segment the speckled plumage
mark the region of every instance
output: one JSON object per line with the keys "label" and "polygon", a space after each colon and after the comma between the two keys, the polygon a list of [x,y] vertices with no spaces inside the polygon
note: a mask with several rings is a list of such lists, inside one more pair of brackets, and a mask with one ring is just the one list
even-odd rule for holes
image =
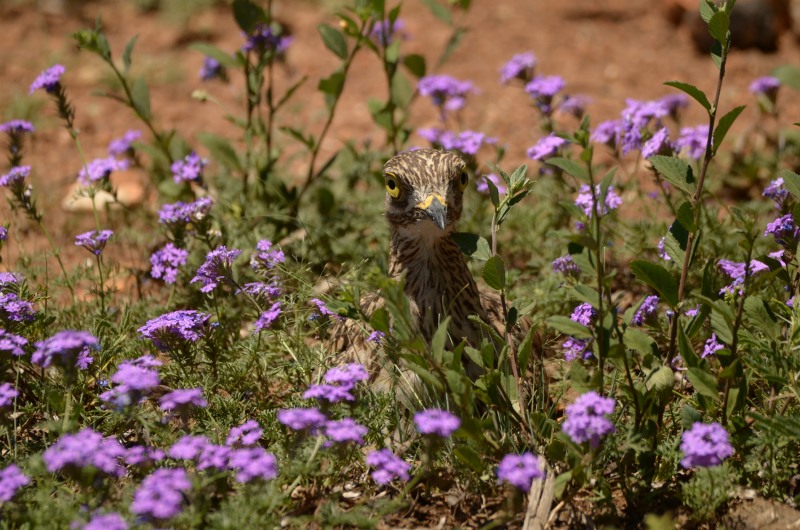
{"label": "speckled plumage", "polygon": [[[479,288],[468,269],[466,260],[459,247],[450,237],[462,212],[463,191],[467,181],[464,161],[454,153],[429,149],[400,153],[385,164],[384,173],[387,189],[385,212],[391,231],[389,273],[392,278],[405,281],[405,291],[416,326],[425,341],[429,343],[441,321],[450,316],[449,332],[451,341],[457,343],[464,339],[472,346],[478,346],[483,338],[480,326],[470,319],[469,315],[475,315],[492,326],[502,337],[504,324],[499,296],[493,291]],[[353,332],[364,334],[351,328],[348,333],[351,337],[346,348],[349,358],[375,367],[379,353],[374,346],[352,336]],[[370,314],[383,304],[379,297],[371,296],[361,301],[366,314]],[[475,367],[468,367],[471,376],[476,377]]]}

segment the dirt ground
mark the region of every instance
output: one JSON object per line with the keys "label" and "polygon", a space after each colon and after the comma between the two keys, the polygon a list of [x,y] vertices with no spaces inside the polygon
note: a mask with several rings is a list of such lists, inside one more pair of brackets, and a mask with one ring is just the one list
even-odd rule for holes
{"label": "dirt ground", "polygon": [[[141,12],[132,1],[117,0],[69,2],[63,11],[42,8],[54,2],[27,0],[0,0],[0,121],[36,115],[37,132],[26,146],[26,163],[33,166],[33,182],[47,224],[63,248],[68,263],[85,259],[85,251],[72,245],[73,235],[94,227],[90,214],[68,213],[60,206],[80,166],[80,158],[44,94],[28,95],[28,87],[40,71],[59,61],[68,68],[63,81],[76,108],[83,147],[89,158],[104,156],[108,142],[132,128],[142,128],[129,110],[92,92],[109,87],[110,75],[97,57],[77,50],[69,34],[92,24],[100,15],[117,60],[128,40],[138,34],[133,70],[150,81],[153,114],[160,129],[176,128],[203,153],[193,134],[205,130],[236,138],[236,130],[223,118],[226,110],[191,99],[193,90],[207,89],[228,109],[240,109],[241,78],[229,85],[201,82],[197,76],[204,57],[188,48],[189,43],[204,40],[231,52],[241,46],[242,38],[227,8],[220,7],[187,13]],[[465,127],[488,133],[508,145],[507,168],[525,161],[525,150],[539,138],[535,113],[521,89],[498,84],[498,69],[515,53],[532,50],[539,59],[538,73],[562,75],[570,94],[590,97],[589,111],[594,123],[617,117],[627,98],[650,99],[676,92],[662,83],[671,80],[691,82],[711,94],[717,73],[709,57],[695,52],[685,27],[676,28],[665,21],[658,1],[649,0],[584,0],[539,2],[528,0],[474,0],[471,11],[455,20],[469,29],[450,61],[437,71],[475,82],[481,91],[471,98],[464,116]],[[333,12],[344,1],[275,0],[276,14],[291,27],[295,38],[277,82],[286,87],[307,74],[310,78],[296,96],[287,119],[317,134],[324,122],[323,99],[316,89],[317,82],[337,68],[338,59],[324,48],[315,27],[321,22],[336,24]],[[345,87],[344,99],[325,147],[330,153],[348,139],[379,146],[385,135],[371,122],[366,103],[369,97],[384,97],[386,91],[376,59],[365,54],[357,61]],[[751,81],[784,64],[800,65],[800,49],[792,34],[784,34],[777,53],[765,54],[755,50],[736,50],[731,57],[721,101],[722,111],[744,103],[750,105],[731,134],[756,118],[755,102],[746,89]],[[419,0],[406,0],[402,13],[408,36],[405,51],[438,57],[450,32]],[[773,510],[781,519],[760,523],[766,509],[743,510],[743,528],[798,528],[800,513],[781,505]],[[784,127],[800,120],[800,99],[795,91],[783,90],[779,100]],[[435,126],[437,115],[427,101],[416,102],[413,122],[417,127]],[[24,229],[19,244],[27,252],[43,249],[47,242],[33,226]],[[5,200],[0,206],[0,222],[25,223],[13,217]],[[703,115],[694,107],[687,115],[687,125],[699,124]],[[130,264],[141,263],[141,256],[122,256]],[[156,208],[152,191],[143,207]],[[299,157],[293,163],[302,169],[307,162]],[[13,267],[13,260],[6,259],[0,267]]]}

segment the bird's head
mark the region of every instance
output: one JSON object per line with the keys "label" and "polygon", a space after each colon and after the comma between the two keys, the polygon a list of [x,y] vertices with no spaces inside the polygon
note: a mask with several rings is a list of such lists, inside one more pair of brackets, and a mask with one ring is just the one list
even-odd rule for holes
{"label": "bird's head", "polygon": [[416,231],[423,231],[432,235],[443,236],[453,231],[455,223],[461,217],[463,192],[469,180],[464,161],[455,153],[430,149],[420,149],[399,154],[388,161],[384,168],[384,182],[387,193],[386,204],[386,216],[391,226]]}

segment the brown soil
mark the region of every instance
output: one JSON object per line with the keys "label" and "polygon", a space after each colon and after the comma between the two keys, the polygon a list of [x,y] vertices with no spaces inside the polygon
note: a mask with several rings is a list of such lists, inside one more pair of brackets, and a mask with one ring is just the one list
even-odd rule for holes
{"label": "brown soil", "polygon": [[[176,129],[202,152],[193,135],[202,130],[237,138],[237,130],[223,118],[227,111],[239,112],[240,78],[230,85],[203,83],[197,77],[203,57],[187,47],[193,41],[209,41],[230,52],[241,46],[240,34],[227,8],[197,10],[178,21],[164,13],[137,11],[134,1],[68,2],[68,10],[53,13],[37,8],[37,1],[5,0],[0,5],[0,120],[34,116],[38,130],[26,147],[26,162],[34,167],[33,183],[48,226],[64,250],[65,260],[73,264],[85,259],[85,251],[72,246],[73,235],[94,227],[91,214],[64,213],[60,206],[81,164],[75,148],[44,94],[27,95],[29,85],[40,71],[59,61],[68,69],[63,81],[76,108],[83,148],[89,158],[105,155],[107,143],[132,128],[142,128],[129,110],[92,92],[109,87],[110,75],[97,57],[77,50],[69,35],[80,28],[91,27],[99,14],[117,59],[130,38],[138,34],[133,70],[149,79],[154,116],[160,129]],[[525,151],[539,137],[535,113],[520,88],[499,85],[497,71],[514,53],[531,50],[539,59],[538,72],[564,76],[570,93],[591,97],[589,111],[595,123],[616,117],[628,98],[652,99],[675,91],[662,83],[669,80],[687,81],[712,94],[717,72],[708,56],[695,53],[685,28],[676,28],[665,21],[657,2],[650,0],[563,1],[498,0],[476,1],[467,15],[455,19],[469,29],[454,55],[439,71],[474,81],[482,91],[471,99],[463,118],[465,126],[497,137],[508,146],[506,168],[525,162]],[[285,119],[317,134],[324,122],[323,99],[316,90],[317,81],[337,68],[338,59],[324,48],[315,27],[321,22],[336,24],[332,5],[344,2],[325,1],[275,0],[277,16],[291,26],[294,36],[285,67],[279,71],[279,84],[286,87],[308,74],[309,80],[297,94]],[[366,103],[369,97],[384,98],[386,90],[376,59],[365,54],[357,61],[345,88],[345,95],[325,148],[330,154],[347,140],[381,146],[385,135],[371,122]],[[746,102],[749,106],[732,135],[756,118],[755,104],[747,89],[749,82],[783,64],[800,64],[800,54],[791,34],[783,35],[779,52],[767,55],[754,50],[735,51],[731,57],[720,106],[724,110]],[[402,9],[408,35],[405,51],[427,55],[431,63],[443,48],[450,31],[419,2],[408,1]],[[2,267],[13,268],[14,257],[44,250],[48,245],[37,229],[11,213],[5,202],[0,207],[0,222],[12,222],[12,236]],[[783,91],[781,103],[783,126],[800,120],[800,101],[793,92]],[[418,127],[436,125],[436,113],[427,101],[416,101],[412,121]],[[775,520],[742,528],[787,528],[799,518],[797,512],[777,504],[774,513],[787,524],[775,527]],[[220,100],[225,109],[193,100],[192,91],[204,88]],[[300,174],[308,162],[303,156],[294,156],[288,168]],[[141,256],[131,253],[120,257],[124,265],[143,265]],[[696,107],[687,114],[687,124],[701,123],[702,115]],[[428,514],[421,517],[435,527],[440,515]],[[152,190],[146,208],[155,208]],[[763,515],[761,508],[745,511],[752,515]],[[118,215],[113,223],[120,225],[125,219]],[[161,237],[153,231],[154,242]]]}

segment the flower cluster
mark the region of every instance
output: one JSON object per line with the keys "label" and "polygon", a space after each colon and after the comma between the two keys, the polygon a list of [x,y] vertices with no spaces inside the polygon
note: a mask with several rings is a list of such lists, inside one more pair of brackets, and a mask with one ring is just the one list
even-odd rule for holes
{"label": "flower cluster", "polygon": [[93,362],[93,358],[88,354],[91,349],[98,350],[100,347],[99,340],[89,332],[84,331],[62,330],[49,338],[35,343],[35,348],[31,360],[35,364],[46,368],[54,364],[69,371],[73,368],[84,370]]}
{"label": "flower cluster", "polygon": [[312,384],[309,388],[302,396],[306,399],[320,399],[332,403],[338,402],[343,400],[354,401],[355,397],[352,393],[357,383],[361,381],[365,381],[369,379],[369,374],[362,364],[352,363],[343,367],[329,369],[324,376],[325,384]]}
{"label": "flower cluster", "polygon": [[613,413],[615,406],[615,399],[602,397],[596,391],[591,391],[582,395],[572,404],[566,407],[566,419],[563,424],[562,429],[574,442],[579,444],[589,441],[591,448],[597,448],[602,437],[615,431],[614,424],[605,416]]}
{"label": "flower cluster", "polygon": [[194,310],[180,310],[167,313],[149,321],[137,330],[145,338],[151,339],[156,347],[162,351],[168,352],[177,350],[197,341],[206,334],[211,315]]}
{"label": "flower cluster", "polygon": [[521,454],[509,454],[504,457],[499,464],[497,470],[497,475],[498,481],[508,483],[526,493],[530,490],[533,480],[537,479],[541,480],[545,478],[545,472],[543,463],[539,457],[529,452]]}
{"label": "flower cluster", "polygon": [[229,249],[223,245],[207,253],[205,262],[199,268],[195,276],[190,283],[201,283],[201,292],[208,293],[216,289],[220,282],[227,282],[235,286],[233,278],[232,267],[233,261],[240,255],[242,251],[238,249]]}
{"label": "flower cluster", "polygon": [[15,464],[11,464],[0,471],[0,502],[7,502],[11,501],[20,488],[30,484],[30,478],[22,472],[20,468]]}
{"label": "flower cluster", "polygon": [[514,55],[500,70],[500,82],[505,84],[515,79],[518,79],[526,83],[530,82],[533,77],[534,71],[537,64],[537,60],[534,54],[530,52],[525,52]]}
{"label": "flower cluster", "polygon": [[292,38],[281,34],[272,27],[265,24],[258,24],[247,38],[246,42],[242,47],[242,51],[247,52],[253,51],[263,55],[275,55],[279,56],[285,53],[292,41]]}
{"label": "flower cluster", "polygon": [[784,181],[782,177],[779,177],[771,182],[764,191],[763,196],[773,199],[779,209],[782,206],[789,194],[788,190],[784,186]]}
{"label": "flower cluster", "polygon": [[273,245],[272,241],[266,240],[260,240],[256,245],[256,250],[252,255],[250,261],[251,268],[256,272],[261,274],[270,275],[277,265],[285,263],[285,253],[279,248]]}
{"label": "flower cluster", "polygon": [[715,333],[712,333],[711,337],[705,342],[704,349],[703,353],[701,354],[701,358],[705,358],[714,355],[718,351],[725,348],[725,346],[719,342],[717,338]]}
{"label": "flower cluster", "polygon": [[551,115],[554,109],[553,104],[553,98],[565,89],[566,83],[560,76],[548,76],[540,75],[535,77],[525,85],[525,92],[533,98],[535,106],[545,115]]}
{"label": "flower cluster", "polygon": [[[584,213],[588,218],[592,218],[593,212],[594,202],[591,190],[588,185],[582,185],[575,200],[575,204],[582,209]],[[608,214],[610,210],[616,210],[622,203],[622,199],[615,191],[613,186],[609,186],[605,196],[604,205],[598,208],[598,214],[602,216]],[[595,186],[595,195],[600,200],[601,190],[599,184]]]}
{"label": "flower cluster", "polygon": [[171,166],[173,178],[176,183],[187,182],[198,182],[202,181],[202,172],[204,168],[208,163],[208,160],[202,158],[194,152],[190,152],[184,159],[175,161]]}
{"label": "flower cluster", "polygon": [[764,233],[765,237],[772,235],[776,242],[793,253],[796,251],[798,243],[800,239],[800,229],[797,225],[792,214],[786,214],[769,223]]}
{"label": "flower cluster", "polygon": [[425,409],[414,414],[414,422],[419,432],[425,435],[433,435],[444,438],[449,437],[460,427],[461,421],[457,416],[445,410],[437,409]]}
{"label": "flower cluster", "polygon": [[[592,351],[591,346],[592,342],[592,338],[578,339],[574,337],[568,337],[563,344],[565,360],[570,361],[578,358],[589,359],[592,355]],[[597,314],[596,310],[588,303],[583,303],[575,307],[570,318],[575,322],[587,327],[591,326]]]}
{"label": "flower cluster", "polygon": [[507,191],[507,187],[505,181],[500,176],[495,173],[489,173],[482,176],[476,180],[476,190],[480,193],[485,194],[489,194],[489,187],[488,182],[491,182],[498,191],[499,194],[505,194]]}
{"label": "flower cluster", "polygon": [[21,194],[25,193],[26,188],[25,184],[25,180],[29,175],[31,170],[30,166],[15,166],[10,169],[9,172],[0,176],[0,186],[9,188],[13,195],[18,198]]}
{"label": "flower cluster", "polygon": [[557,155],[559,150],[569,142],[565,139],[555,135],[555,133],[551,133],[547,136],[543,137],[533,146],[527,150],[527,156],[533,160],[542,161]]}
{"label": "flower cluster", "polygon": [[369,35],[371,39],[376,45],[386,47],[393,43],[396,37],[403,39],[409,38],[405,30],[405,24],[403,20],[398,18],[393,21],[386,19],[376,22],[372,28]]}
{"label": "flower cluster", "polygon": [[44,89],[48,93],[53,93],[57,91],[60,85],[60,79],[65,71],[65,66],[57,64],[40,73],[31,85],[29,92],[31,94],[40,89]]}
{"label": "flower cluster", "polygon": [[442,120],[444,121],[447,111],[459,111],[465,106],[467,94],[468,95],[477,91],[473,83],[469,81],[462,81],[447,75],[430,75],[420,78],[418,85],[418,91],[423,96],[430,97],[434,105],[440,108]]}
{"label": "flower cluster", "polygon": [[734,454],[734,450],[728,439],[728,434],[724,427],[718,423],[704,424],[696,421],[690,430],[684,432],[681,439],[681,450],[685,456],[680,462],[684,468],[703,467],[711,467],[720,465],[722,461]]}
{"label": "flower cluster", "polygon": [[159,222],[166,225],[173,230],[183,228],[190,223],[196,223],[204,220],[208,215],[213,205],[212,199],[208,197],[203,197],[191,203],[185,203],[181,202],[164,204],[159,212]]}
{"label": "flower cluster", "polygon": [[131,512],[145,519],[161,521],[174,517],[182,512],[185,495],[191,490],[192,484],[187,473],[184,469],[172,469],[162,468],[156,470],[145,478],[135,493],[130,507]]}
{"label": "flower cluster", "polygon": [[[718,263],[719,268],[734,281],[720,290],[720,295],[727,295],[732,296],[737,293],[740,295],[743,293],[743,287],[745,279],[745,263],[741,262],[733,262],[729,260],[721,259]],[[758,260],[752,260],[750,264],[749,271],[750,275],[769,270],[769,266]]]}
{"label": "flower cluster", "polygon": [[[82,530],[128,530],[129,526],[125,519],[120,514],[113,512],[105,514],[95,514],[82,528]],[[70,528],[75,528],[74,523]]]}
{"label": "flower cluster", "polygon": [[447,150],[455,150],[465,155],[471,156],[475,156],[483,145],[489,145],[497,143],[497,139],[486,135],[478,131],[466,130],[459,133],[448,131],[438,128],[423,128],[417,130],[417,134],[429,141],[436,148],[441,148]]}
{"label": "flower cluster", "polygon": [[85,428],[74,434],[64,434],[42,454],[42,458],[48,471],[52,472],[61,471],[68,474],[76,474],[85,468],[91,468],[102,474],[110,476],[121,476],[125,473],[121,461],[126,455],[126,451],[118,441],[112,438],[107,438],[90,428]]}
{"label": "flower cluster", "polygon": [[0,386],[0,409],[5,408],[13,404],[15,398],[18,397],[19,393],[13,386],[11,383],[2,383]]}
{"label": "flower cluster", "polygon": [[128,169],[130,163],[126,160],[119,160],[112,156],[109,157],[96,159],[89,162],[84,166],[80,170],[77,177],[78,182],[84,186],[88,186],[95,183],[102,183],[108,180],[112,172],[122,170]]}
{"label": "flower cluster", "polygon": [[552,268],[554,272],[562,273],[567,276],[577,276],[580,272],[580,268],[574,261],[571,255],[569,254],[556,258],[552,263]]}
{"label": "flower cluster", "polygon": [[203,396],[203,392],[201,388],[194,388],[190,389],[180,389],[174,390],[162,396],[159,401],[161,409],[179,415],[194,407],[205,408],[208,404],[206,400]]}
{"label": "flower cluster", "polygon": [[125,155],[127,153],[131,152],[133,143],[142,137],[142,132],[138,130],[129,130],[120,138],[115,139],[110,142],[108,146],[108,154],[113,157]]}
{"label": "flower cluster", "polygon": [[4,329],[0,328],[0,352],[6,356],[11,356],[20,357],[26,354],[23,348],[24,348],[28,345],[29,341],[25,338],[9,332]]}
{"label": "flower cluster", "polygon": [[75,246],[81,246],[96,256],[100,256],[104,249],[108,240],[113,236],[113,231],[109,230],[102,230],[100,231],[92,230],[75,236]]}
{"label": "flower cluster", "polygon": [[0,319],[5,323],[13,322],[20,323],[33,321],[35,317],[35,311],[31,303],[19,297],[16,293],[10,292],[0,292]]}
{"label": "flower cluster", "polygon": [[118,367],[116,372],[110,379],[116,386],[100,395],[100,399],[112,405],[119,410],[137,403],[153,388],[159,384],[160,380],[158,372],[154,368],[163,364],[151,356],[146,355],[137,359],[123,361]]}
{"label": "flower cluster", "polygon": [[150,273],[153,278],[161,279],[168,284],[174,284],[177,278],[178,271],[181,266],[185,265],[188,257],[188,251],[178,247],[170,242],[150,256],[150,262],[152,267]]}
{"label": "flower cluster", "polygon": [[371,477],[378,483],[383,485],[388,484],[396,478],[405,481],[409,480],[409,473],[410,465],[388,449],[373,450],[367,455],[366,460],[367,465],[375,468],[371,473]]}
{"label": "flower cluster", "polygon": [[645,298],[645,299],[636,312],[631,320],[631,324],[635,326],[641,326],[655,315],[658,307],[659,299],[658,295],[652,295]]}
{"label": "flower cluster", "polygon": [[224,78],[224,68],[220,62],[214,58],[206,55],[204,58],[203,64],[199,73],[199,78],[203,81],[208,81],[217,77]]}

